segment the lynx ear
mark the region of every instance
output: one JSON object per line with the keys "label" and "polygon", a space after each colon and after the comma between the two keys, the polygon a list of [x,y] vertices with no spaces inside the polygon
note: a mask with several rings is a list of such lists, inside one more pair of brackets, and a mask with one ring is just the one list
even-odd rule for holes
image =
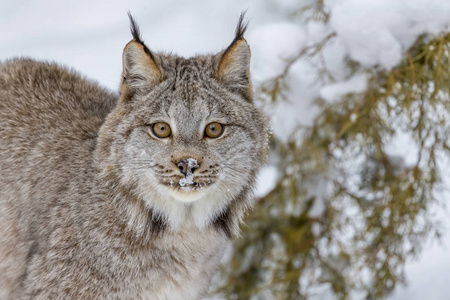
{"label": "lynx ear", "polygon": [[123,68],[121,90],[123,92],[129,91],[136,92],[145,92],[157,85],[161,80],[161,71],[157,64],[154,56],[140,38],[139,28],[129,12],[129,16],[131,24],[131,32],[133,36],[133,40],[126,45],[123,52]]}
{"label": "lynx ear", "polygon": [[248,23],[243,24],[243,20],[245,13],[241,13],[238,24],[236,28],[235,38],[228,48],[219,55],[220,59],[217,70],[217,78],[229,87],[233,91],[241,93],[246,98],[251,101],[252,97],[252,87],[250,77],[250,57],[251,55],[249,46],[243,36],[247,28]]}

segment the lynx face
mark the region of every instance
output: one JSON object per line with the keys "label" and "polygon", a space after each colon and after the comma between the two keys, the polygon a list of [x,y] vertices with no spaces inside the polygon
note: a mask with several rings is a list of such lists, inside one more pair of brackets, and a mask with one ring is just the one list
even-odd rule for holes
{"label": "lynx face", "polygon": [[240,21],[234,42],[224,51],[216,55],[202,56],[186,59],[174,56],[160,55],[150,52],[140,39],[137,29],[133,23],[134,39],[125,48],[123,57],[124,67],[121,89],[121,98],[116,109],[111,113],[101,131],[100,141],[103,154],[100,160],[106,172],[114,171],[123,185],[136,186],[135,190],[142,198],[146,206],[175,228],[191,215],[197,226],[204,227],[226,211],[233,202],[246,201],[255,181],[256,174],[262,164],[266,145],[265,119],[252,102],[249,74],[250,49],[242,36],[245,30]]}
{"label": "lynx face", "polygon": [[[139,178],[139,185],[158,191],[161,195],[170,194],[176,201],[190,202],[220,194],[225,198],[231,199],[248,183],[253,167],[252,163],[253,147],[257,142],[252,134],[252,128],[257,128],[250,104],[239,96],[227,95],[227,91],[212,79],[200,84],[189,80],[178,82],[172,79],[167,79],[167,83],[157,89],[160,93],[151,93],[136,99],[131,117],[130,135],[124,147],[124,156],[121,164],[133,174],[127,174],[132,178]],[[211,131],[220,132],[216,137]],[[195,71],[191,69],[186,70],[190,73]],[[186,66],[192,62],[185,61]]]}

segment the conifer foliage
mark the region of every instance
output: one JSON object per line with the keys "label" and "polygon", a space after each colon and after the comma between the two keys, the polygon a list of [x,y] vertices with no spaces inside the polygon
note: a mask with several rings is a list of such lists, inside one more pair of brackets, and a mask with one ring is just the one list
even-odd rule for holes
{"label": "conifer foliage", "polygon": [[[420,254],[423,243],[430,238],[439,237],[439,224],[433,213],[441,204],[437,195],[442,186],[442,169],[450,156],[450,101],[449,97],[450,77],[450,33],[435,37],[421,36],[405,54],[402,63],[389,70],[364,67],[348,58],[347,65],[350,75],[364,72],[368,79],[365,92],[349,93],[332,102],[317,97],[316,103],[321,109],[311,126],[297,127],[286,141],[273,136],[271,142],[271,162],[276,165],[280,175],[275,187],[268,194],[257,201],[255,208],[246,219],[241,238],[235,241],[231,258],[222,268],[215,293],[229,299],[305,299],[313,299],[315,295],[329,295],[324,298],[349,299],[351,293],[357,292],[364,299],[379,299],[389,296],[398,285],[405,282],[404,266],[406,261]],[[323,41],[303,51],[292,60],[286,62],[286,67],[280,75],[259,85],[258,99],[268,105],[279,105],[290,85],[286,79],[295,60],[314,60],[335,37],[333,33],[326,36]],[[390,149],[397,139],[407,139],[411,152],[410,158],[395,155]],[[313,15],[327,23],[328,17],[319,0]]]}

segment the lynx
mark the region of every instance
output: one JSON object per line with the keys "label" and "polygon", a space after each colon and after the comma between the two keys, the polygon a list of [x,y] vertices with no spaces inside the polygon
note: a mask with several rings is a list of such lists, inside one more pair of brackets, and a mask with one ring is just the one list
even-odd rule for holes
{"label": "lynx", "polygon": [[253,103],[249,70],[250,50],[243,36],[247,26],[241,14],[234,39],[228,48],[215,55],[196,56],[189,59],[150,51],[141,38],[138,26],[130,15],[132,39],[125,47],[123,53],[123,69],[119,94],[112,93],[72,71],[54,64],[26,59],[13,59],[0,64],[0,299],[199,299],[204,295],[228,241],[238,233],[241,220],[245,212],[252,204],[252,192],[257,174],[265,159],[267,144],[265,118]]}

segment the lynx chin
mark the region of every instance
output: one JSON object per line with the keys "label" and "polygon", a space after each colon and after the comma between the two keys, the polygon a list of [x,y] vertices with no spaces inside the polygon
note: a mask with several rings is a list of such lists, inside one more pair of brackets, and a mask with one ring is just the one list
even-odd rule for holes
{"label": "lynx chin", "polygon": [[243,36],[247,26],[241,14],[234,39],[226,49],[217,54],[188,58],[153,52],[142,41],[137,25],[130,14],[132,39],[124,48],[120,90],[118,95],[112,93],[72,71],[52,63],[40,62],[29,59],[11,59],[0,64],[0,299],[162,299],[179,300],[199,299],[204,296],[227,241],[238,233],[240,222],[245,212],[252,204],[251,198],[256,176],[266,157],[267,141],[266,119],[253,103],[249,70],[250,50]]}

